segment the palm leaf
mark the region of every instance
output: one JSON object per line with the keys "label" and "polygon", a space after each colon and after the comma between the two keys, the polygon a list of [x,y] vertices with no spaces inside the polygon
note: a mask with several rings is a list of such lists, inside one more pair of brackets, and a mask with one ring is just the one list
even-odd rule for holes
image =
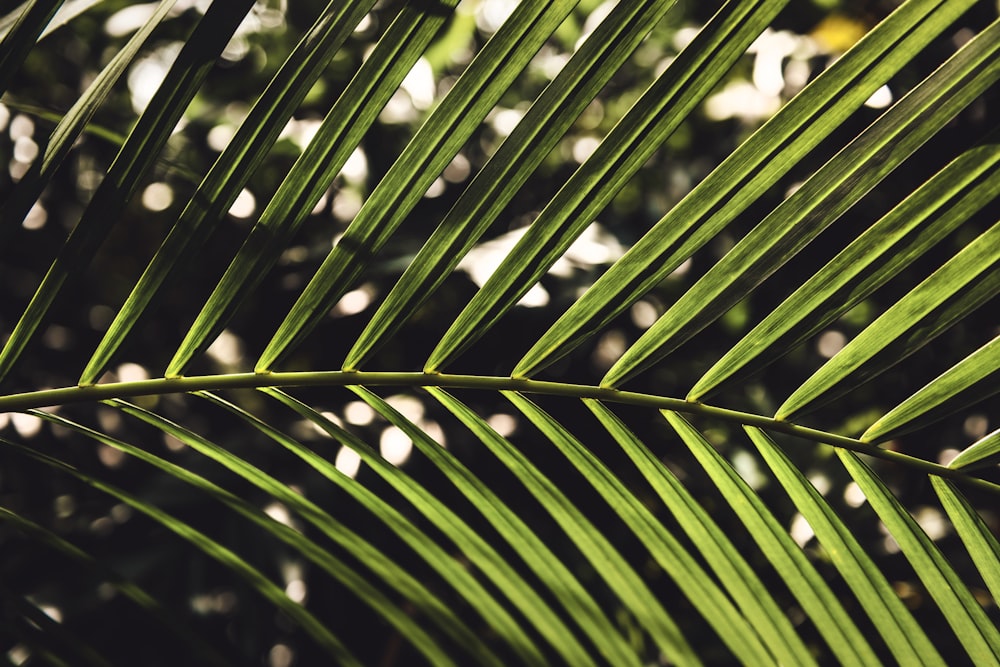
{"label": "palm leaf", "polygon": [[[95,28],[78,15],[40,42],[60,3],[28,2],[4,21],[0,78],[25,119],[33,108],[70,108],[27,163],[22,120],[3,197],[0,395],[4,642],[9,656],[88,665],[163,659],[214,664],[290,660],[352,664],[882,664],[942,664],[958,654],[983,665],[1000,661],[998,545],[994,522],[997,388],[997,148],[993,107],[1000,70],[1000,21],[972,0],[908,0],[822,68],[761,127],[719,124],[704,112],[751,67],[764,69],[775,34],[818,51],[824,22],[810,38],[769,30],[803,11],[780,0],[727,1],[681,44],[679,22],[704,12],[668,2],[520,2],[502,22],[495,3],[331,3],[314,16],[257,5],[248,19],[224,2],[177,16],[165,1],[96,69],[73,103],[53,107],[23,73],[54,44]],[[93,188],[66,172],[96,164],[90,126],[115,104],[119,82],[172,31],[184,44],[147,110],[115,131],[125,138]],[[274,40],[268,21],[285,24],[288,49],[270,48],[242,80],[223,74],[242,40]],[[587,272],[563,271],[597,217],[627,251],[620,257],[576,260]],[[458,271],[505,242],[514,217],[523,225],[482,287],[474,291]],[[391,115],[424,72],[435,92],[400,124]],[[226,214],[246,189],[266,200],[251,226],[235,225]],[[194,127],[207,120],[233,130],[206,162]],[[648,185],[677,163],[691,185],[669,196]],[[165,180],[175,204],[156,212],[139,191]],[[517,305],[540,280],[552,293],[545,309]],[[68,562],[89,578],[82,591],[48,564]],[[887,83],[900,98],[885,111],[864,106]],[[161,166],[205,175],[198,187],[172,182]],[[143,614],[131,614],[93,591],[116,591]],[[313,128],[292,153],[284,136],[309,122]],[[348,178],[349,160],[367,156],[366,176]],[[100,4],[67,3],[66,10],[104,16]],[[71,233],[41,223],[36,211],[52,211]],[[709,128],[733,144],[690,139]],[[777,58],[812,66],[793,48]],[[232,122],[232,103],[257,99]]]}

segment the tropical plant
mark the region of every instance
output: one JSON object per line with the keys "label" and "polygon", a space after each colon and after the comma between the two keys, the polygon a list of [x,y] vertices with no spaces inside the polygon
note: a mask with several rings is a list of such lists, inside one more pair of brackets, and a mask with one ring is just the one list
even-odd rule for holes
{"label": "tropical plant", "polygon": [[[865,26],[863,15],[829,14],[821,24],[847,44],[793,55],[763,51],[788,11],[783,0],[731,0],[690,30],[704,8],[655,0],[520,2],[503,21],[447,1],[329,3],[295,33],[309,3],[288,10],[288,33],[302,37],[287,54],[266,23],[286,10],[248,0],[145,4],[28,0],[5,18],[0,58],[8,164],[0,225],[3,288],[0,414],[3,640],[7,661],[70,664],[274,664],[701,664],[998,664],[1000,551],[995,532],[1000,430],[986,434],[1000,381],[998,324],[1000,148],[994,132],[1000,37],[994,2],[910,0]],[[778,80],[778,111],[757,129],[704,113],[754,67],[756,78],[793,64],[802,81]],[[167,52],[165,73],[129,126],[122,81]],[[99,69],[67,86],[53,63],[91,52]],[[248,227],[243,219],[250,191],[266,204]],[[437,92],[418,101],[421,72]],[[195,144],[216,146],[210,169]]]}

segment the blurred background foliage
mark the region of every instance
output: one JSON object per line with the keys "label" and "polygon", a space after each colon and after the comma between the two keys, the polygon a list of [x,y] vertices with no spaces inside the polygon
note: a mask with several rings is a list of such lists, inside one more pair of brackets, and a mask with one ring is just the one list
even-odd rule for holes
{"label": "blurred background foliage", "polygon": [[[506,376],[534,335],[543,332],[594,279],[757,127],[896,5],[888,0],[793,1],[720,84],[625,187],[597,221],[517,308],[448,370]],[[6,393],[75,384],[84,363],[195,187],[285,58],[325,4],[316,0],[264,0],[255,5],[187,110],[153,169],[83,278],[65,287],[44,330],[4,385]],[[0,448],[0,504],[65,536],[100,559],[100,565],[137,582],[187,619],[234,664],[318,664],[314,646],[226,571],[100,492]],[[248,370],[302,287],[435,104],[512,9],[512,0],[466,0],[401,86],[262,285],[190,374]],[[721,3],[680,0],[583,114],[470,255],[365,370],[417,370],[450,322],[544,204]],[[0,335],[7,336],[68,232],[75,225],[124,138],[208,3],[204,0],[180,0],[105,104],[28,217],[0,244]],[[370,48],[403,3],[380,1],[330,63],[204,249],[176,276],[104,379],[158,377],[228,261]],[[338,369],[345,352],[428,235],[610,2],[583,0],[430,189],[363,278],[282,370]],[[0,415],[0,430],[61,451],[61,457],[160,505],[222,540],[302,597],[318,615],[371,640],[364,656],[371,664],[410,664],[409,648],[393,639],[384,624],[298,560],[174,481],[106,446],[97,446],[27,415]],[[748,298],[652,370],[629,384],[628,389],[681,397],[703,372],[820,264],[946,163],[944,159],[982,139],[996,123],[996,89],[967,109],[884,183]],[[100,2],[42,37],[0,102],[0,202],[29,168],[56,122],[156,6],[116,0]],[[981,2],[784,179],[771,195],[696,254],[591,343],[546,370],[542,378],[595,384],[626,347],[769,210],[836,150],[996,15],[996,3]],[[3,568],[35,576],[2,581],[3,613],[12,618],[14,601],[23,595],[116,663],[182,664],[167,636],[107,587],[102,572],[86,572],[54,550],[25,549],[20,537],[0,532]],[[785,396],[921,277],[993,222],[985,211],[828,329],[738,387],[711,399],[712,404],[770,415]],[[998,333],[996,298],[871,388],[863,387],[805,422],[849,436]],[[329,508],[389,552],[403,548],[312,471],[202,402],[167,396],[156,401],[157,410],[240,454]],[[227,477],[179,443],[108,408],[62,411],[130,442],[160,441],[159,450],[279,516],[284,508],[235,477]],[[397,432],[345,389],[299,392],[429,485],[435,473],[400,444]],[[432,401],[386,390],[391,402],[447,445],[517,508],[516,486],[477,453],[480,446]],[[996,427],[997,398],[890,445],[938,461]],[[250,391],[232,396],[335,460],[343,471],[365,476],[350,454],[290,412]],[[817,487],[848,516],[861,510],[855,486],[825,473],[829,448],[790,446],[788,451]],[[949,539],[924,479],[880,465],[879,471],[944,548]],[[921,613],[921,590],[891,542],[873,529],[870,549],[909,606]],[[525,449],[535,436],[495,394],[460,396]],[[562,460],[538,460],[595,521],[606,514]],[[755,479],[757,460],[731,440],[733,425],[702,423],[702,428],[749,480]],[[646,442],[676,441],[656,413],[621,410]],[[0,615],[0,651],[15,665],[33,651],[5,637]],[[542,400],[543,407],[572,426],[583,406]],[[668,465],[687,478],[687,453],[671,446]],[[591,446],[610,461],[620,454],[593,429]],[[644,552],[634,539],[608,533],[633,558]],[[808,541],[790,506],[786,514],[793,536]],[[661,577],[659,592],[685,605],[672,584]],[[983,516],[997,529],[999,514],[983,498]],[[779,507],[788,501],[762,487],[759,492]],[[697,472],[686,481],[698,490]]]}

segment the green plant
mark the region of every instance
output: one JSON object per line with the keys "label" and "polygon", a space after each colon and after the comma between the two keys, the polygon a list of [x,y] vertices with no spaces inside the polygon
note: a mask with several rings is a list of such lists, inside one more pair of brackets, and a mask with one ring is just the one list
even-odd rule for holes
{"label": "green plant", "polygon": [[[330,3],[288,56],[244,75],[274,77],[233,130],[206,174],[179,125],[226,117],[217,89],[248,95],[215,64],[253,2],[218,2],[174,16],[170,0],[152,6],[63,113],[39,112],[30,76],[48,43],[38,37],[62,2],[33,0],[16,9],[4,26],[0,71],[6,107],[55,124],[35,156],[5,184],[0,236],[7,287],[0,356],[2,452],[4,646],[10,661],[32,658],[57,664],[249,661],[270,650],[271,664],[286,664],[292,648],[303,662],[476,664],[821,663],[996,663],[999,659],[1000,545],[982,517],[996,521],[998,430],[962,447],[962,423],[996,406],[1000,360],[994,307],[1000,283],[1000,229],[995,218],[1000,148],[983,116],[1000,73],[1000,22],[966,25],[960,49],[950,41],[967,11],[988,9],[972,0],[910,0],[895,10],[731,150],[683,143],[705,123],[701,104],[744,63],[743,54],[780,15],[783,0],[735,0],[724,5],[646,89],[632,55],[671,7],[661,0],[620,2],[574,47],[596,2],[522,2],[467,65],[448,61],[474,27],[452,0],[373,9],[370,2]],[[552,295],[549,309],[515,307],[600,215],[642,218],[627,196],[667,167],[672,151],[719,162],[653,224],[618,234],[631,247],[598,278]],[[145,47],[169,29],[185,33],[164,81],[123,139],[98,115]],[[439,73],[464,67],[396,157],[382,111],[420,57]],[[499,220],[536,206],[539,211],[479,291],[456,279],[459,261],[478,261]],[[360,183],[337,182],[364,199],[344,229],[314,211],[358,146],[387,165]],[[608,108],[603,139],[557,190],[533,192],[566,176],[559,142],[576,139],[594,100]],[[472,156],[474,178],[440,210],[420,207],[459,154]],[[573,55],[544,88],[519,76],[547,42]],[[326,114],[299,155],[281,134],[296,111],[313,104]],[[247,185],[272,193],[249,231],[226,217]],[[835,324],[857,335],[823,364],[807,343]],[[179,204],[151,214],[132,200],[163,180]],[[888,81],[908,92],[885,111],[859,110]],[[522,116],[509,134],[483,130],[497,105]],[[391,288],[370,317],[330,317],[366,309],[374,284]],[[116,153],[95,187],[83,187],[109,142]],[[371,18],[392,21],[362,62],[362,45],[382,28],[355,29]],[[258,355],[252,369],[224,347],[239,340]],[[87,17],[85,3],[66,3],[68,31]],[[64,176],[74,144],[82,144],[76,175]],[[61,581],[60,567],[87,574],[82,585]],[[609,94],[622,72],[640,78]],[[935,534],[921,511],[951,527]],[[939,464],[945,444],[962,452]],[[117,521],[120,540],[100,540]],[[82,189],[80,205],[59,197]]]}

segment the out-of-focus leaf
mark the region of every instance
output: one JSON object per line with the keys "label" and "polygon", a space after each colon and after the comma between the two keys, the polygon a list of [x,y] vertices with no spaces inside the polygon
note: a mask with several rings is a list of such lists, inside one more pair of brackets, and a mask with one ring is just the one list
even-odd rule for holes
{"label": "out-of-focus leaf", "polygon": [[207,556],[217,561],[243,579],[249,587],[256,591],[301,627],[337,664],[361,667],[361,663],[326,626],[300,604],[291,600],[283,590],[239,555],[185,522],[119,488],[78,470],[62,461],[19,444],[0,439],[1,443],[43,464],[74,477],[94,488],[116,498],[133,509],[143,514],[190,543]]}
{"label": "out-of-focus leaf", "polygon": [[104,563],[58,535],[32,521],[20,516],[6,508],[0,507],[0,521],[12,525],[38,543],[44,544],[93,572],[97,580],[107,584],[118,593],[127,598],[151,617],[159,627],[165,628],[173,636],[171,641],[178,641],[189,646],[191,655],[196,656],[207,664],[223,667],[228,664],[223,658],[200,637],[189,628],[179,622],[153,597],[141,587],[110,570]]}
{"label": "out-of-focus leaf", "polygon": [[0,213],[0,241],[4,240],[16,225],[20,224],[41,193],[50,182],[56,170],[60,166],[72,147],[119,80],[138,55],[152,33],[174,5],[177,0],[162,0],[148,20],[114,56],[61,119],[46,143],[43,154],[39,156],[11,194]]}
{"label": "out-of-focus leaf", "polygon": [[[68,278],[87,266],[111,230],[141,179],[172,132],[186,107],[252,4],[254,0],[235,0],[229,3],[213,3],[187,40],[154,96],[134,127],[76,226],[63,245],[0,353],[0,379],[6,376],[37,329]],[[174,0],[164,0],[167,9]]]}
{"label": "out-of-focus leaf", "polygon": [[[30,0],[6,17],[0,24],[0,82],[0,94],[6,91],[9,80],[21,66],[25,58],[35,44],[35,40],[61,5],[62,0]],[[4,26],[8,17],[11,22]]]}

